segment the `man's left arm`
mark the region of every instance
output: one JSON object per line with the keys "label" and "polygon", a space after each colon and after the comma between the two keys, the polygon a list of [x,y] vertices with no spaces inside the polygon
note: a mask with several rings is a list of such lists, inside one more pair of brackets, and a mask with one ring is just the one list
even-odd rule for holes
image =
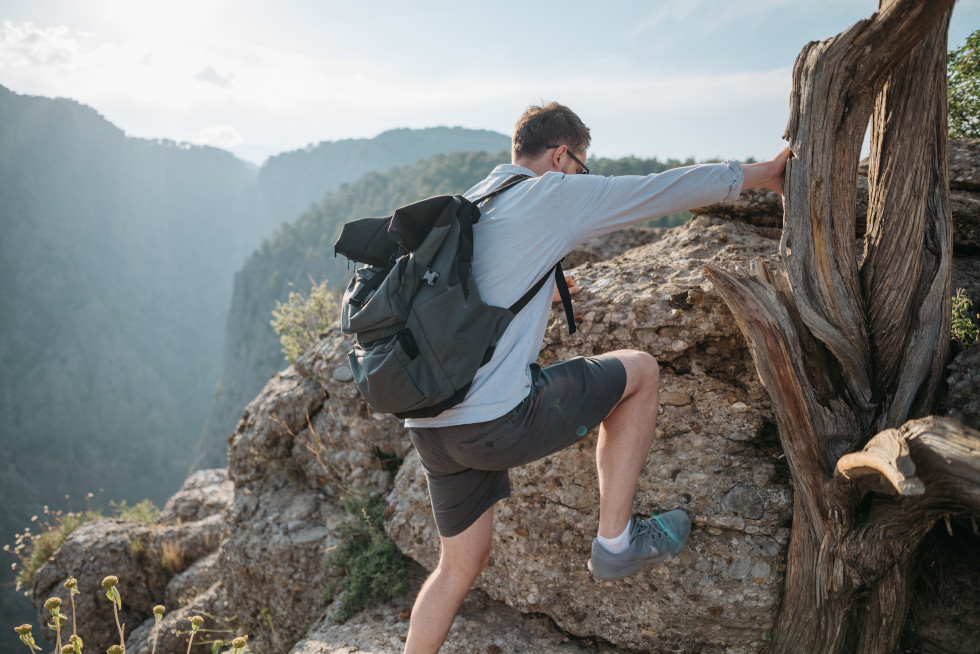
{"label": "man's left arm", "polygon": [[743,189],[758,188],[765,188],[782,194],[787,162],[793,156],[790,148],[786,147],[773,159],[769,161],[751,164],[742,164],[743,180]]}

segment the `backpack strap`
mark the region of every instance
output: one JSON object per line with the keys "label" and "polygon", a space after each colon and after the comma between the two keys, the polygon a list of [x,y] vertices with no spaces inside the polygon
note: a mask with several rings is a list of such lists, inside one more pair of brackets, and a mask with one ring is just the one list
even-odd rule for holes
{"label": "backpack strap", "polygon": [[531,177],[524,174],[515,174],[503,182],[503,183],[493,190],[472,200],[472,204],[479,205],[514,186],[520,182]]}
{"label": "backpack strap", "polygon": [[[569,290],[564,275],[560,260],[555,266],[553,271],[557,287],[564,308],[570,336],[575,333],[577,329]],[[515,316],[540,290],[552,274],[551,270],[540,279],[519,299],[508,308]],[[471,201],[477,206],[528,178],[528,175],[518,174],[509,178],[494,190]],[[468,224],[464,230],[464,234],[472,241],[472,226]]]}
{"label": "backpack strap", "polygon": [[569,290],[564,275],[560,260],[551,271],[550,270],[529,289],[524,295],[508,308],[515,315],[524,308],[550,278],[554,274],[557,287],[564,308],[570,336],[577,329]]}
{"label": "backpack strap", "polygon": [[469,298],[468,280],[472,264],[473,248],[473,222],[478,221],[480,217],[478,207],[482,203],[509,189],[530,176],[522,174],[518,174],[510,177],[495,189],[471,201],[471,206],[478,208],[469,216],[474,220],[464,219],[459,220],[462,242],[456,266],[456,273],[465,298]]}

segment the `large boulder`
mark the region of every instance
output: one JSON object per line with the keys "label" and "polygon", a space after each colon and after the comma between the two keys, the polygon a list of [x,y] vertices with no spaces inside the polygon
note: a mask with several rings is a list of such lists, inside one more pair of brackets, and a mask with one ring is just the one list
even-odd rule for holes
{"label": "large boulder", "polygon": [[[86,648],[91,651],[104,651],[119,640],[112,603],[107,598],[101,583],[105,576],[114,575],[119,579],[118,588],[122,601],[119,621],[127,626],[127,650],[139,651],[128,646],[134,627],[148,620],[152,622],[152,608],[158,604],[175,604],[167,601],[168,587],[189,568],[215,551],[225,536],[224,525],[231,489],[222,470],[196,472],[167,504],[154,523],[147,523],[108,519],[86,523],[70,535],[52,558],[39,569],[35,577],[33,599],[41,625],[50,622],[48,612],[42,607],[46,599],[53,596],[62,598],[63,613],[70,614],[71,600],[63,584],[70,576],[77,579],[79,594],[74,599],[74,618]],[[53,632],[46,630],[45,636],[53,637]]]}
{"label": "large boulder", "polygon": [[[547,614],[564,630],[641,651],[757,652],[763,645],[763,633],[771,628],[781,587],[793,503],[788,472],[781,458],[764,393],[753,371],[743,341],[725,305],[704,278],[703,266],[710,262],[730,267],[758,256],[772,258],[777,245],[750,225],[700,216],[651,245],[632,250],[610,262],[586,265],[572,271],[583,292],[576,298],[579,332],[565,337],[563,318],[556,318],[549,328],[540,359],[544,362],[624,348],[647,350],[660,360],[662,372],[661,410],[654,447],[639,483],[635,509],[644,513],[682,506],[695,523],[688,547],[677,559],[615,583],[593,580],[585,565],[597,523],[598,496],[592,433],[581,444],[511,472],[513,497],[497,505],[491,562],[477,583],[489,596],[526,612]],[[401,549],[430,569],[437,563],[438,543],[419,460],[413,454],[403,465],[390,498],[394,508],[387,529]]]}
{"label": "large boulder", "polygon": [[275,376],[245,411],[229,446],[229,475],[234,483],[234,499],[228,522],[230,536],[222,543],[218,565],[218,577],[255,650],[285,651],[299,640],[326,607],[321,597],[329,579],[322,563],[327,550],[337,544],[337,529],[347,518],[342,498],[352,493],[379,496],[390,489],[393,470],[411,446],[396,420],[370,412],[353,384],[345,357],[350,345],[338,334],[329,335],[291,367]]}

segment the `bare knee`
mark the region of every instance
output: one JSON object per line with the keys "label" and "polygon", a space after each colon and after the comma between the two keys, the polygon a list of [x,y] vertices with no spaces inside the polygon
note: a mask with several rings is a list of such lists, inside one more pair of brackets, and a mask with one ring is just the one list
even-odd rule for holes
{"label": "bare knee", "polygon": [[441,554],[438,566],[438,570],[444,574],[447,574],[459,579],[467,579],[472,583],[480,574],[488,564],[489,560],[489,551],[478,553],[473,553],[468,556],[448,556],[444,549]]}
{"label": "bare knee", "polygon": [[611,353],[619,359],[624,366],[627,378],[624,398],[640,393],[659,393],[659,366],[656,358],[646,352],[635,350],[621,350]]}

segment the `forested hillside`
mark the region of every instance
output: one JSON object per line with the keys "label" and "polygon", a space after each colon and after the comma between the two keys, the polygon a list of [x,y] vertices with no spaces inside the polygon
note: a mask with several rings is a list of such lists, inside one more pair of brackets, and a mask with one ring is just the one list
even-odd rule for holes
{"label": "forested hillside", "polygon": [[[312,283],[327,280],[330,287],[341,293],[349,278],[351,268],[344,257],[334,257],[333,244],[343,223],[356,218],[389,214],[398,206],[437,194],[463,192],[482,178],[497,164],[509,161],[509,153],[501,151],[495,154],[476,152],[439,155],[413,165],[400,167],[385,173],[371,173],[327,196],[295,220],[284,225],[252,254],[236,277],[231,309],[229,313],[222,376],[209,413],[202,441],[202,449],[208,453],[204,464],[223,465],[226,438],[234,429],[245,405],[254,398],[271,376],[286,366],[279,340],[269,322],[277,301],[285,302],[291,290],[308,293]],[[597,175],[647,174],[694,163],[694,161],[627,158],[590,160],[590,167]],[[676,224],[688,216],[675,216],[661,224]]]}

